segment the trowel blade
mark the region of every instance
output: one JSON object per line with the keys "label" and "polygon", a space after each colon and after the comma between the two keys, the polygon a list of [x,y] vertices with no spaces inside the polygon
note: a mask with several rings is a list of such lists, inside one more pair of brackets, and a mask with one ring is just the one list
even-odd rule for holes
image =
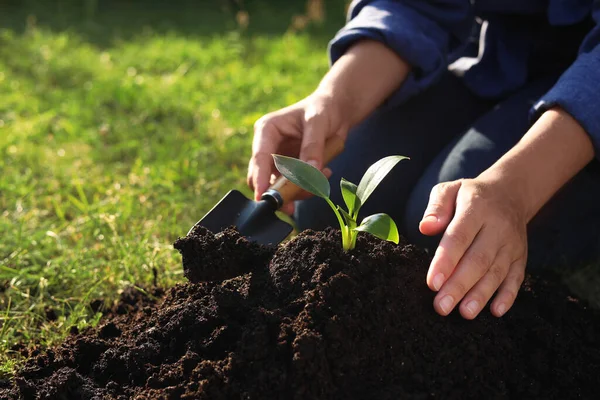
{"label": "trowel blade", "polygon": [[188,234],[192,232],[196,226],[201,226],[206,228],[214,233],[218,233],[228,227],[234,226],[239,230],[241,234],[251,241],[259,243],[264,245],[275,246],[288,237],[294,228],[291,225],[283,221],[276,215],[274,207],[267,200],[257,201],[250,200],[237,190],[231,190],[199,221],[190,230]]}

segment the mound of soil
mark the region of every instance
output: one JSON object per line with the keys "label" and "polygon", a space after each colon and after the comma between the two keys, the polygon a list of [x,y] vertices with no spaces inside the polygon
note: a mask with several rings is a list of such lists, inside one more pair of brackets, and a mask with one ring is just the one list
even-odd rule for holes
{"label": "mound of soil", "polygon": [[233,230],[214,235],[200,228],[174,245],[182,253],[186,276],[192,282],[172,287],[159,302],[136,300],[124,315],[114,311],[98,328],[71,335],[62,345],[30,359],[16,377],[14,386],[3,395],[14,398],[123,399],[189,398],[198,399],[473,399],[527,398],[552,399],[595,398],[597,380],[600,375],[600,315],[568,295],[564,288],[551,279],[530,280],[522,289],[515,307],[502,319],[493,318],[487,309],[474,321],[465,321],[456,313],[446,318],[438,316],[432,309],[433,294],[423,282],[430,259],[415,247],[403,244],[397,246],[362,234],[354,251],[342,253],[338,231],[305,232],[275,250],[249,243]]}

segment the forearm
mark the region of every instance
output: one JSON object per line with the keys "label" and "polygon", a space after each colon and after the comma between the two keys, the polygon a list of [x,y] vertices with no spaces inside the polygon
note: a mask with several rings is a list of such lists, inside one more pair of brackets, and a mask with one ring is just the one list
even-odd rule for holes
{"label": "forearm", "polygon": [[528,223],[547,201],[566,183],[588,164],[594,158],[594,148],[589,136],[579,124],[566,112],[558,107],[544,113],[519,142],[490,168],[481,174],[480,178],[499,183],[509,192],[513,194],[516,204],[521,207],[524,217]]}
{"label": "forearm", "polygon": [[323,79],[315,92],[317,94],[329,97],[336,103],[350,127],[354,126],[365,118],[388,98],[402,83],[410,71],[410,66],[393,51],[381,43],[371,40],[362,40],[351,47],[332,67]]}

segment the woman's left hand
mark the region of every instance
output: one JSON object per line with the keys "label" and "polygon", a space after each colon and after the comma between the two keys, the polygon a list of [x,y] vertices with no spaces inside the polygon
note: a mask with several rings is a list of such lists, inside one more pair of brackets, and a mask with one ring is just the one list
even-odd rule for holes
{"label": "woman's left hand", "polygon": [[523,281],[527,257],[527,224],[548,200],[596,156],[591,138],[577,120],[559,106],[544,112],[517,144],[477,178],[441,183],[432,190],[428,206],[419,228],[424,235],[435,235],[444,232],[429,269],[427,279],[428,287],[439,292],[434,299],[434,307],[439,314],[446,316],[460,303],[460,314],[467,319],[474,319],[496,292],[495,297],[491,305],[492,314],[499,317],[505,314],[513,304]]}
{"label": "woman's left hand", "polygon": [[492,314],[499,317],[505,314],[513,304],[523,281],[527,257],[527,236],[526,232],[527,218],[522,206],[511,195],[514,191],[500,179],[487,179],[475,178],[442,183],[435,186],[431,193],[429,203],[419,227],[422,234],[435,235],[445,231],[431,263],[427,277],[427,285],[438,293],[434,300],[434,308],[441,315],[446,316],[460,303],[459,311],[465,319],[473,319],[478,315],[495,293],[495,297],[491,305]]}

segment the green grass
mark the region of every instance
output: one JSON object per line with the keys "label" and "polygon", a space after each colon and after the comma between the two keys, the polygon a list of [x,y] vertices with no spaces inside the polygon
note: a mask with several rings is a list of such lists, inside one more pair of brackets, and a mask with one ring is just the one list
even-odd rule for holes
{"label": "green grass", "polygon": [[[263,114],[289,104],[310,93],[327,69],[326,43],[343,22],[343,1],[329,6],[327,22],[295,32],[289,28],[292,15],[304,12],[304,1],[280,2],[246,1],[251,23],[246,31],[236,25],[235,10],[225,1],[181,2],[180,7],[163,8],[158,1],[99,1],[16,1],[0,12],[0,374],[10,374],[20,358],[11,349],[16,342],[46,346],[61,339],[72,325],[82,327],[97,323],[100,315],[92,313],[88,302],[99,297],[110,303],[127,284],[151,284],[154,270],[158,272],[158,284],[168,286],[183,279],[179,256],[170,244],[183,234],[231,187],[247,191],[244,183],[254,121]],[[46,321],[44,307],[52,307],[59,316],[55,322]]]}

